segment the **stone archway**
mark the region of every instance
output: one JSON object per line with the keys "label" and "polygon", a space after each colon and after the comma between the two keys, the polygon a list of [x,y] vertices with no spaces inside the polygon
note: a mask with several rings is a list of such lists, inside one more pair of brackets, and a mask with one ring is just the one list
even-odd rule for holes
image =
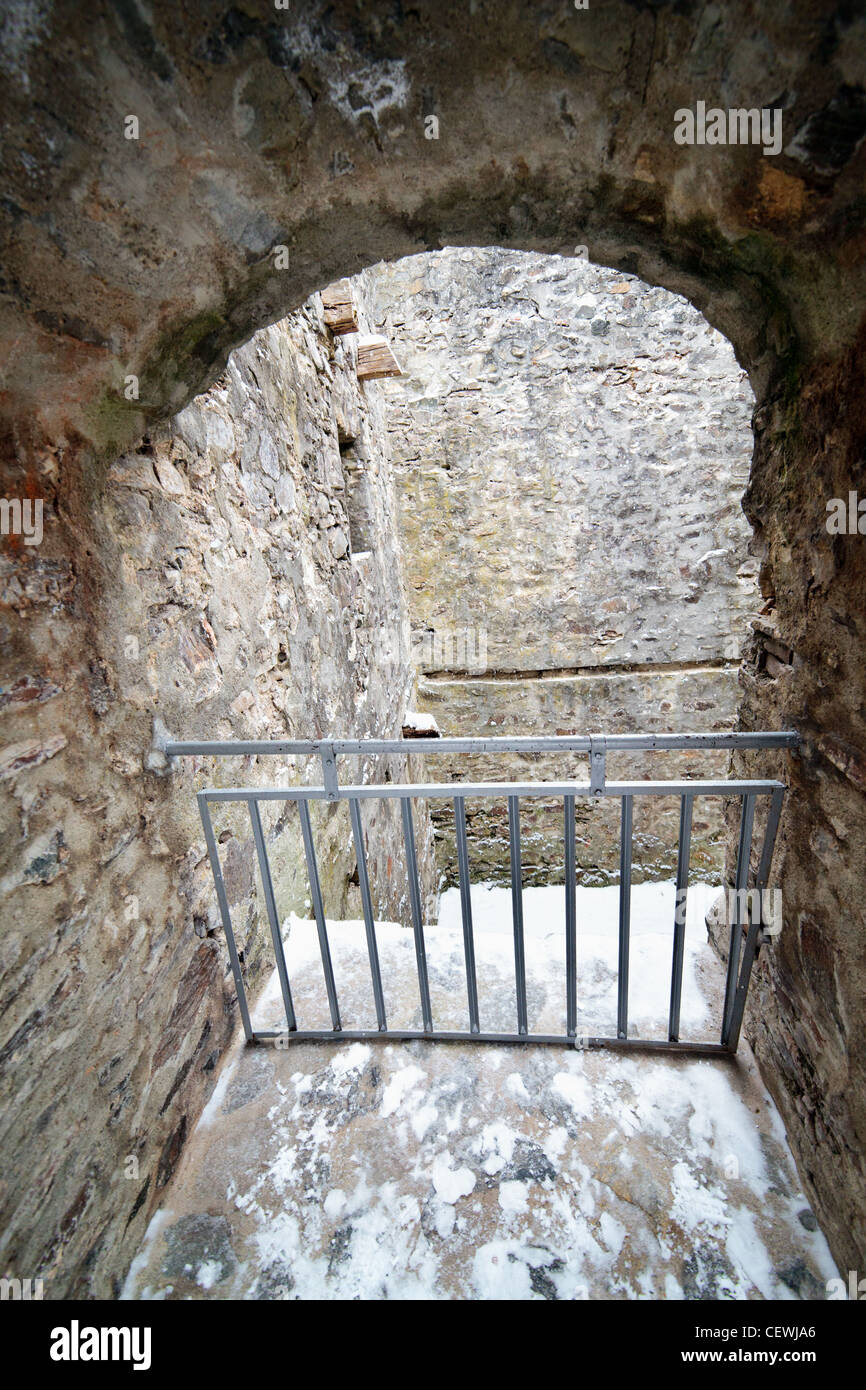
{"label": "stone archway", "polygon": [[[866,1248],[862,866],[866,783],[863,621],[866,566],[860,537],[826,533],[826,501],[863,486],[864,396],[864,27],[843,4],[732,4],[719,12],[685,5],[476,5],[312,4],[300,16],[262,2],[224,8],[154,3],[147,23],[134,6],[23,7],[4,20],[2,397],[4,494],[46,499],[44,544],[4,548],[5,779],[50,764],[53,795],[80,809],[98,839],[113,749],[147,751],[151,718],[118,705],[99,635],[109,577],[95,514],[108,463],[215,377],[231,348],[332,280],[374,262],[445,244],[494,244],[569,254],[586,245],[592,258],[684,294],[730,339],[756,390],[756,449],[746,509],[765,549],[762,589],[774,599],[775,676],[756,649],[744,666],[744,725],[798,727],[805,743],[788,770],[792,789],[777,869],[786,899],[786,932],[763,967],[751,1028],[803,1174],[841,1267],[856,1267]],[[74,1033],[98,1002],[99,945],[86,935],[88,893],[100,873],[95,860],[65,867],[67,890],[19,905],[10,898],[9,980],[17,994],[3,1045],[26,1092],[61,1003]],[[47,1266],[65,1258],[67,1288],[91,1289],[90,1264],[130,1215],[122,1178],[123,1137],[82,1135],[60,1178],[50,1164],[9,1200],[45,1205],[36,1251]],[[757,146],[678,146],[673,113],[697,104],[782,110],[783,153],[769,157]],[[179,1092],[143,1102],[142,1121],[169,1165],[203,1096]],[[39,818],[44,790],[8,797],[5,814],[13,862]],[[76,1085],[78,1062],[60,1049],[55,1085]],[[121,996],[130,983],[119,960],[110,987]]]}

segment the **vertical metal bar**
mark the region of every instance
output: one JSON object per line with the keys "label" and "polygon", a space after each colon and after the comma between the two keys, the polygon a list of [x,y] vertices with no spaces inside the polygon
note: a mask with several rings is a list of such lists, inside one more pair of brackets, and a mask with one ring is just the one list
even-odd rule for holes
{"label": "vertical metal bar", "polygon": [[577,967],[576,934],[576,864],[575,841],[575,796],[566,795],[564,799],[565,890],[566,956],[566,999],[567,1037],[575,1037],[577,1028]]}
{"label": "vertical metal bar", "polygon": [[691,830],[692,826],[693,795],[687,794],[681,798],[681,809],[679,830],[674,929],[669,1020],[669,1041],[679,1041],[679,1036],[686,921]]}
{"label": "vertical metal bar", "polygon": [[280,927],[275,901],[272,879],[257,799],[250,797],[248,801],[248,805],[261,875],[265,902],[274,950],[278,975],[289,1031],[293,1031],[297,1028]]}
{"label": "vertical metal bar", "polygon": [[508,804],[512,899],[518,1034],[528,1033],[523,910],[519,810],[519,797],[509,795]]}
{"label": "vertical metal bar", "polygon": [[[752,968],[757,954],[759,940],[763,926],[763,911],[757,920],[753,919],[750,923],[743,952],[743,959],[728,1025],[727,1044],[733,1052],[737,1049],[748,993]],[[768,882],[775,840],[785,793],[782,787],[772,793],[759,868],[756,879],[756,888],[762,893]]]}
{"label": "vertical metal bar", "polygon": [[472,916],[467,834],[464,798],[457,796],[454,800],[454,806],[460,889],[470,1028],[470,1032],[475,1034],[480,1031]]}
{"label": "vertical metal bar", "polygon": [[722,1045],[728,1046],[739,969],[742,928],[740,909],[741,894],[747,889],[749,869],[752,833],[756,798],[754,794],[743,794],[742,801],[739,841],[735,877],[735,893],[734,906],[731,914],[729,949],[721,1038]]}
{"label": "vertical metal bar", "polygon": [[630,930],[630,908],[632,851],[633,797],[625,794],[622,798],[621,826],[619,929],[618,992],[617,1037],[626,1039],[628,1031],[628,998]]}
{"label": "vertical metal bar", "polygon": [[769,878],[775,844],[785,793],[785,787],[780,787],[772,792],[760,861],[756,879],[756,887],[760,890],[766,888]]}
{"label": "vertical metal bar", "polygon": [[201,818],[223,926],[227,944],[231,968],[235,982],[243,1028],[247,1042],[251,1041],[253,1037],[242,974],[231,921],[231,916],[216,843],[205,792],[198,792],[197,799]]}
{"label": "vertical metal bar", "polygon": [[417,867],[411,797],[401,797],[401,809],[406,857],[410,903],[415,943],[416,959],[424,1032],[431,1032],[433,1027],[423,929],[422,912]]}
{"label": "vertical metal bar", "polygon": [[722,1041],[735,1052],[738,1045],[752,967],[756,952],[758,938],[761,928],[760,917],[750,922],[743,954],[743,962],[739,981],[736,988],[725,1035]]}
{"label": "vertical metal bar", "polygon": [[332,1025],[335,1032],[341,1031],[341,1025],[331,958],[318,871],[313,841],[308,802],[304,799],[299,799],[298,804],[306,861],[319,942]]}
{"label": "vertical metal bar", "polygon": [[387,1026],[382,984],[364,843],[360,804],[357,798],[349,798],[349,805],[364,918],[366,935],[378,1029],[383,1032]]}

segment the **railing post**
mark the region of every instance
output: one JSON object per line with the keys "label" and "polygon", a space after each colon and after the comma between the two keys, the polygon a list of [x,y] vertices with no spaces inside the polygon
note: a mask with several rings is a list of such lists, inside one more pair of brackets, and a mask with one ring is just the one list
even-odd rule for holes
{"label": "railing post", "polygon": [[508,803],[513,923],[518,1034],[528,1033],[522,886],[522,876],[519,817],[519,797],[509,795]]}
{"label": "railing post", "polygon": [[342,1030],[339,1012],[320,883],[312,833],[308,803],[303,799],[298,801],[299,813],[312,900],[319,942],[326,988],[333,1028],[336,1033]]}
{"label": "railing post", "polygon": [[463,797],[454,797],[454,807],[460,890],[461,906],[470,1026],[470,1032],[475,1035],[480,1031],[471,900],[471,892],[465,808]]}
{"label": "railing post", "polygon": [[752,832],[756,797],[747,793],[742,798],[739,841],[735,877],[734,906],[731,912],[730,893],[728,897],[728,908],[732,919],[730,923],[729,954],[727,969],[721,1038],[722,1046],[730,1046],[731,1028],[739,967],[743,923],[740,919],[740,905],[748,885]]}
{"label": "railing post", "polygon": [[784,788],[780,787],[772,792],[759,865],[756,877],[756,887],[760,890],[765,889],[769,881],[770,871],[785,794]]}
{"label": "railing post", "polygon": [[618,995],[617,1037],[623,1039],[628,1037],[628,1000],[630,932],[630,909],[632,852],[633,797],[625,794],[622,798],[621,823],[620,888],[619,917]]}
{"label": "railing post", "polygon": [[197,793],[197,801],[201,818],[229,955],[230,964],[235,982],[240,1012],[246,1040],[250,1042],[253,1036],[242,974],[232,926],[230,910],[217,847],[209,812],[206,791]]}
{"label": "railing post", "polygon": [[248,804],[261,877],[266,908],[275,955],[276,965],[286,1016],[288,1031],[295,1031],[297,1027],[287,969],[279,919],[277,911],[269,862],[258,805],[255,798],[249,797]]}
{"label": "railing post", "polygon": [[406,856],[409,894],[415,944],[417,968],[424,1032],[432,1032],[433,1028],[422,914],[415,845],[413,818],[410,797],[401,797],[401,809]]}
{"label": "railing post", "polygon": [[380,1031],[385,1031],[387,1026],[379,959],[376,938],[360,809],[360,804],[357,798],[351,798],[349,804],[364,919],[377,1022]]}
{"label": "railing post", "polygon": [[575,842],[575,797],[566,795],[564,799],[565,881],[566,959],[566,1003],[567,1037],[575,1038],[577,1027],[577,961],[576,938],[576,865]]}
{"label": "railing post", "polygon": [[679,1037],[682,982],[687,911],[687,904],[693,796],[686,794],[681,800],[675,904],[675,913],[669,1021],[669,1041],[678,1041]]}
{"label": "railing post", "polygon": [[[728,1024],[727,1045],[732,1051],[736,1051],[738,1045],[752,969],[763,932],[762,911],[757,919],[750,922],[743,953],[743,958]],[[756,888],[761,896],[768,883],[775,840],[784,798],[784,789],[777,789],[772,794],[760,863],[756,879]],[[763,903],[763,897],[759,896],[759,902]]]}

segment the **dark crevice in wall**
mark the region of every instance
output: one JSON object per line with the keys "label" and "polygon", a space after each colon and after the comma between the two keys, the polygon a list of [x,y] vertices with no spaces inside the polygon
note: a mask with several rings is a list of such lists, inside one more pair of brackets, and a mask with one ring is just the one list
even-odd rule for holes
{"label": "dark crevice in wall", "polygon": [[430,681],[521,681],[638,673],[667,674],[716,670],[736,670],[739,666],[739,660],[721,658],[699,661],[602,663],[582,666],[523,670],[493,670],[475,671],[458,669],[450,670],[423,670],[422,679]]}

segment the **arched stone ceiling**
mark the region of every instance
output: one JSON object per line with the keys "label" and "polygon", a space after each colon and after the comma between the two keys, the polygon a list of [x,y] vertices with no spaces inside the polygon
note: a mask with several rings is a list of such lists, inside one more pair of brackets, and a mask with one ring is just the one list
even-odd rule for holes
{"label": "arched stone ceiling", "polygon": [[[6,133],[2,145],[2,413],[18,456],[45,441],[78,441],[108,453],[140,434],[149,419],[175,410],[211,378],[230,348],[331,280],[377,260],[448,244],[496,244],[570,254],[585,244],[591,257],[686,294],[733,342],[759,393],[774,376],[793,386],[800,364],[854,339],[863,308],[866,24],[857,5],[797,1],[790,6],[739,0],[721,5],[645,0],[525,5],[514,0],[290,4],[285,10],[263,0],[221,5],[166,0],[52,4],[21,0],[0,20]],[[783,111],[783,152],[766,156],[760,147],[677,145],[674,113],[699,101],[722,108],[757,107]],[[131,373],[140,379],[139,401],[125,399],[124,382]],[[431,114],[439,120],[439,139],[427,139]],[[279,246],[288,247],[288,268],[277,267]]]}

